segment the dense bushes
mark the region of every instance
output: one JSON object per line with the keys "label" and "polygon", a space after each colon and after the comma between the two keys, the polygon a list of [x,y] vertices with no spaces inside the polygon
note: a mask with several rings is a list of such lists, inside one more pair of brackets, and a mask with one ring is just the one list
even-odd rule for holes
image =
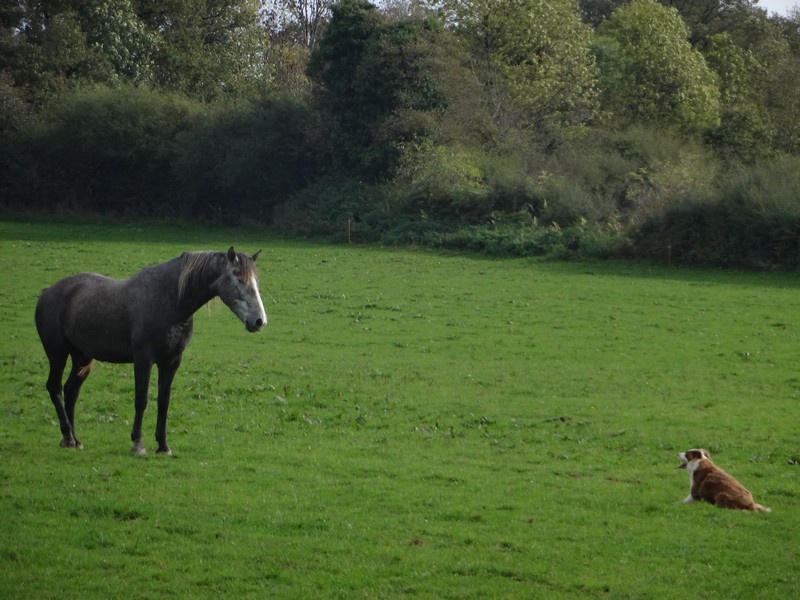
{"label": "dense bushes", "polygon": [[295,235],[324,237],[337,241],[353,240],[359,242],[368,242],[380,239],[381,223],[385,223],[387,216],[384,199],[385,191],[381,187],[363,183],[355,179],[328,175],[320,178],[297,193],[287,202],[278,207],[274,216],[273,225],[279,229]]}
{"label": "dense bushes", "polygon": [[341,241],[422,244],[503,255],[600,256],[636,255],[661,261],[755,267],[770,265],[800,267],[800,159],[789,157],[728,171],[699,144],[637,126],[604,135],[584,136],[548,154],[536,150],[523,159],[517,154],[497,154],[425,140],[401,146],[395,178],[381,182],[364,182],[346,172],[328,173],[314,150],[321,126],[305,103],[282,98],[221,108],[140,88],[112,89],[96,87],[66,95],[38,118],[31,119],[4,140],[2,156],[4,205],[151,217],[212,219],[232,223],[265,223],[297,235],[321,236]]}
{"label": "dense bushes", "polygon": [[95,87],[64,95],[46,111],[10,135],[3,164],[2,193],[6,205],[149,217],[222,219],[227,222],[269,222],[273,207],[303,185],[314,165],[303,137],[309,110],[291,100],[281,99],[241,105],[210,106],[178,96],[136,87],[117,89]]}
{"label": "dense bushes", "polygon": [[203,119],[181,134],[179,151],[176,156],[175,175],[180,191],[182,214],[194,217],[220,219],[226,222],[270,223],[276,207],[292,194],[306,185],[315,171],[315,161],[312,149],[306,139],[309,111],[306,106],[288,98],[276,98],[270,100],[227,107],[223,110],[207,111]]}
{"label": "dense bushes", "polygon": [[18,202],[63,208],[120,214],[177,215],[182,213],[170,206],[178,190],[172,166],[180,146],[178,138],[201,120],[202,107],[183,98],[160,94],[139,87],[116,91],[100,86],[66,95],[38,118],[28,121],[14,136],[14,153],[9,161],[7,176],[3,177],[4,195]]}
{"label": "dense bushes", "polygon": [[722,186],[720,198],[683,204],[646,223],[635,233],[635,246],[641,255],[658,260],[692,264],[762,268],[772,266],[795,268],[800,267],[800,203],[797,198],[800,187],[800,159],[795,157],[761,164],[740,174]]}

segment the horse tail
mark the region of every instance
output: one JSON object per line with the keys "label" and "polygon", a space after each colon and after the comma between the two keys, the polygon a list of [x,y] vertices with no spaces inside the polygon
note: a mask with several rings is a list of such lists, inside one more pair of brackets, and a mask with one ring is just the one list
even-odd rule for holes
{"label": "horse tail", "polygon": [[84,379],[88,376],[91,371],[94,364],[94,360],[90,360],[87,364],[80,368],[77,372],[78,377]]}

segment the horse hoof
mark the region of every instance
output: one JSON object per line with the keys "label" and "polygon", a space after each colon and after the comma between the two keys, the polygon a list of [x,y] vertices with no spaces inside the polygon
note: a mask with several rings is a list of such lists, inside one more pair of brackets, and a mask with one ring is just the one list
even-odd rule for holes
{"label": "horse hoof", "polygon": [[76,441],[78,440],[65,438],[60,441],[60,446],[66,448],[70,448],[82,450],[84,446],[80,442]]}
{"label": "horse hoof", "polygon": [[131,450],[131,454],[135,456],[145,456],[146,454],[146,450],[144,446],[140,443],[134,443],[134,444]]}
{"label": "horse hoof", "polygon": [[166,448],[160,448],[157,450],[157,454],[164,455],[172,455],[172,450],[168,447],[164,447]]}

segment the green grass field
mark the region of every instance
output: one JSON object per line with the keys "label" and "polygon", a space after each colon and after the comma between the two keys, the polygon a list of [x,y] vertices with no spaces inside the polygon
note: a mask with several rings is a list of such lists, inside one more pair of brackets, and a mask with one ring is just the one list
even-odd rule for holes
{"label": "green grass field", "polygon": [[[0,222],[0,593],[1,598],[509,598],[792,598],[800,596],[800,423],[800,299],[796,275],[670,269],[630,263],[551,263],[290,242],[254,232],[157,226],[4,223]],[[146,458],[129,455],[133,400],[131,365],[99,364],[85,386],[75,414],[83,451],[64,450],[54,411],[44,388],[47,364],[32,321],[39,290],[65,275],[86,270],[122,277],[191,249],[226,249],[232,242],[243,251],[265,250],[259,260],[262,294],[271,324],[259,334],[252,334],[218,301],[196,313],[194,335],[175,383],[169,425],[173,457],[154,455],[155,398],[145,416]],[[675,470],[677,451],[703,445],[773,513],[753,514],[680,503],[688,491],[687,473]]]}

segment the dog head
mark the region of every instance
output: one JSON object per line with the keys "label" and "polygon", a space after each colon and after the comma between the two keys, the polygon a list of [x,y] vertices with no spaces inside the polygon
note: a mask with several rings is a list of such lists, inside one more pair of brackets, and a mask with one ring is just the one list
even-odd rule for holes
{"label": "dog head", "polygon": [[706,449],[692,449],[684,452],[678,453],[678,457],[682,464],[675,468],[682,469],[686,469],[690,471],[694,471],[701,460],[710,460],[710,455]]}

